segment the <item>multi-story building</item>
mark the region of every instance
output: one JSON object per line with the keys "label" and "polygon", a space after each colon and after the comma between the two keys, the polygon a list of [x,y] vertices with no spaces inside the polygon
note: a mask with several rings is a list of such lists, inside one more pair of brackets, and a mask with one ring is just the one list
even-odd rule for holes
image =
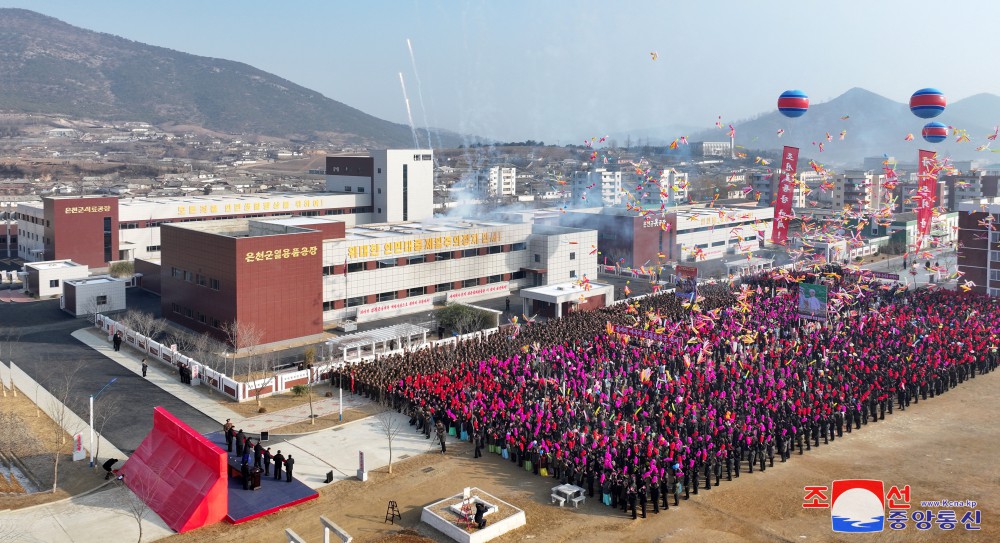
{"label": "multi-story building", "polygon": [[[895,191],[896,201],[896,205],[895,210],[905,213],[917,210],[921,204],[921,200],[913,197],[919,192],[919,177],[917,173],[911,173],[904,177],[900,177],[900,181]],[[935,185],[935,191],[933,207],[938,208],[950,209],[949,205],[953,198],[951,195],[951,189],[956,186],[944,179],[939,179]]]}
{"label": "multi-story building", "polygon": [[[690,186],[688,173],[679,172],[671,168],[661,170],[659,182],[656,186],[643,184],[643,190],[639,193],[634,195],[643,205],[656,204],[663,204],[669,207],[687,204]],[[627,181],[623,177],[623,183]]]}
{"label": "multi-story building", "polygon": [[576,171],[572,177],[572,187],[573,199],[579,206],[586,207],[597,205],[610,206],[621,205],[623,200],[622,185],[623,173],[619,170],[609,170],[605,168],[597,168],[591,171]]}
{"label": "multi-story building", "polygon": [[966,200],[976,199],[977,200],[983,197],[983,172],[979,171],[970,171],[972,172],[956,175],[948,175],[943,177],[942,181],[948,188],[949,199],[941,202],[938,205],[947,207],[948,211],[956,211],[959,203]]}
{"label": "multi-story building", "polygon": [[428,149],[374,150],[370,156],[340,156],[327,158],[327,190],[348,193],[362,189],[372,196],[369,206],[373,208],[371,222],[397,222],[416,221],[433,216],[433,190],[434,168],[433,151]]}
{"label": "multi-story building", "polygon": [[325,324],[348,320],[369,321],[397,315],[428,311],[437,303],[448,301],[464,302],[500,296],[520,287],[597,279],[597,254],[586,249],[597,244],[597,232],[590,230],[498,220],[433,220],[375,224],[346,228],[344,223],[331,217],[287,217],[197,222],[164,226],[160,274],[161,309],[165,317],[191,329],[221,335],[223,326],[234,321],[252,323],[263,333],[262,344],[321,334]]}
{"label": "multi-story building", "polygon": [[516,186],[517,172],[516,167],[509,165],[495,165],[488,168],[476,171],[475,174],[475,180],[476,190],[481,194],[492,197],[501,196],[515,196],[516,192]]}
{"label": "multi-story building", "polygon": [[832,181],[833,185],[831,202],[834,209],[842,209],[849,207],[857,211],[870,211],[879,209],[882,205],[889,201],[891,195],[884,187],[885,173],[875,173],[871,171],[849,170],[833,176]]}
{"label": "multi-story building", "polygon": [[165,224],[246,217],[260,217],[290,215],[313,216],[337,216],[350,225],[370,222],[372,217],[370,193],[339,193],[287,194],[271,193],[240,195],[205,195],[181,197],[146,198],[90,197],[46,197],[40,202],[21,203],[18,207],[18,254],[25,262],[70,259],[97,269],[107,268],[114,261],[157,258],[161,250],[160,227]]}
{"label": "multi-story building", "polygon": [[975,199],[958,203],[959,226],[958,241],[958,270],[964,274],[960,281],[969,281],[972,291],[1000,297],[1000,220],[1000,197]]}
{"label": "multi-story building", "polygon": [[[756,200],[758,207],[773,207],[775,204],[777,189],[780,182],[780,172],[755,172],[746,173],[747,181],[747,186],[753,189],[746,197]],[[793,184],[792,192],[791,196],[793,208],[802,208],[806,206],[805,191],[802,190],[802,185],[801,181],[797,179]]]}
{"label": "multi-story building", "polygon": [[648,210],[647,214],[640,214],[621,208],[592,208],[567,211],[558,216],[559,223],[566,226],[597,229],[598,244],[593,249],[600,250],[602,264],[636,268],[671,262],[715,259],[734,254],[744,254],[759,249],[761,241],[770,235],[775,208],[758,208],[749,204],[745,207],[724,208],[689,205],[659,210],[659,206]]}
{"label": "multi-story building", "polygon": [[177,197],[120,198],[115,196],[47,197],[39,201],[19,203],[17,208],[18,238],[18,256],[28,262],[62,259],[71,259],[95,269],[105,269],[114,261],[158,258],[161,249],[160,226],[167,224],[234,219],[284,216],[335,217],[348,227],[374,222],[398,222],[419,220],[433,216],[433,155],[431,150],[409,149],[375,151],[369,156],[327,157],[326,193],[262,193],[235,195],[201,195]]}
{"label": "multi-story building", "polygon": [[734,151],[733,144],[730,140],[725,142],[697,142],[693,144],[696,152],[700,153],[701,156],[706,157],[712,156],[731,157]]}
{"label": "multi-story building", "polygon": [[8,258],[16,255],[18,247],[18,235],[16,215],[17,203],[13,201],[0,201],[0,258]]}

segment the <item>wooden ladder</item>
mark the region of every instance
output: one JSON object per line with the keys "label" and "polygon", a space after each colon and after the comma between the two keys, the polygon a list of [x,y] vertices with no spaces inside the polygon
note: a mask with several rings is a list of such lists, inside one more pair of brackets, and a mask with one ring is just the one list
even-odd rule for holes
{"label": "wooden ladder", "polygon": [[396,502],[397,501],[391,500],[388,503],[387,511],[385,517],[385,522],[389,522],[394,525],[394,519],[399,518],[401,521],[401,515]]}

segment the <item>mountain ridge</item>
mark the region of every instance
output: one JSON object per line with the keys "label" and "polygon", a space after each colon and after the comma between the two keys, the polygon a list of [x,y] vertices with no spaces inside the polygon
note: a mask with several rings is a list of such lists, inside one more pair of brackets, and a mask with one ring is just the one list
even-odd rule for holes
{"label": "mountain ridge", "polygon": [[[145,121],[157,125],[195,125],[217,132],[258,135],[301,140],[324,140],[340,144],[379,147],[408,147],[413,145],[410,127],[380,119],[245,63],[199,56],[76,27],[55,18],[24,9],[2,8],[0,12],[0,74],[0,110],[112,121]],[[455,133],[437,130],[436,138],[452,146],[461,139]]]}
{"label": "mountain ridge", "polygon": [[[736,144],[746,152],[779,150],[784,145],[799,147],[802,155],[822,163],[857,165],[866,157],[888,155],[905,162],[915,162],[918,149],[930,149],[954,160],[972,160],[992,162],[992,156],[988,151],[980,152],[975,148],[988,143],[986,136],[994,132],[994,125],[1000,125],[1000,97],[989,93],[980,93],[949,104],[941,115],[933,119],[922,119],[909,112],[908,102],[902,103],[860,87],[853,87],[831,100],[811,105],[806,114],[798,118],[787,118],[775,109],[733,124],[736,129]],[[970,142],[956,142],[961,132],[950,134],[945,142],[934,144],[924,141],[921,136],[921,128],[930,121],[936,121],[966,132]],[[728,125],[725,130],[709,129],[695,133],[689,138],[693,141],[720,141],[728,131]],[[908,134],[913,134],[913,141],[905,141]]]}

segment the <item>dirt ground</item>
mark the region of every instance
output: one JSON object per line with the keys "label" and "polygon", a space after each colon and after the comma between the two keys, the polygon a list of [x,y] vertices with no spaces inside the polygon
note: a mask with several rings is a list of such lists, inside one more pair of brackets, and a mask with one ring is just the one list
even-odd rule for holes
{"label": "dirt ground", "polygon": [[[549,504],[549,493],[556,480],[532,475],[491,453],[474,460],[469,444],[449,445],[449,455],[428,454],[397,462],[391,475],[383,469],[370,474],[369,482],[345,481],[322,488],[319,499],[239,526],[220,524],[165,539],[169,543],[213,541],[228,537],[240,541],[285,541],[283,530],[290,527],[309,542],[323,541],[319,515],[325,515],[345,529],[357,542],[404,543],[450,541],[419,521],[422,507],[460,491],[465,486],[476,486],[526,511],[527,525],[494,541],[570,542],[757,541],[830,541],[905,542],[996,541],[1000,532],[1000,492],[1000,465],[995,461],[1000,442],[1000,427],[992,417],[1000,408],[1000,377],[994,373],[966,382],[944,395],[920,403],[809,452],[761,472],[747,474],[681,501],[680,506],[636,521],[591,499],[579,509],[561,508]],[[922,533],[910,522],[904,530],[857,536],[833,534],[829,509],[803,509],[804,485],[830,485],[833,480],[854,478],[884,480],[886,487],[911,485],[911,507],[919,510],[921,500],[976,500],[982,513],[981,531],[968,531],[960,524],[950,532],[936,527]],[[383,522],[388,500],[396,500],[403,515],[394,525]],[[955,508],[959,519],[968,508]]]}
{"label": "dirt ground", "polygon": [[[364,418],[373,415],[382,410],[379,406],[373,403],[368,403],[358,408],[348,408],[344,410],[343,422],[339,421],[339,413],[317,417],[314,424],[306,421],[273,428],[270,432],[274,435],[292,435],[313,432]],[[266,408],[267,414],[302,405],[307,405],[309,400],[306,395],[296,396],[290,392],[272,396],[261,397],[259,407],[255,399],[239,403],[213,395],[212,397],[225,407],[246,417],[258,416],[260,407]],[[337,388],[324,384],[318,384],[313,386],[313,402],[326,399],[325,394],[337,395]]]}
{"label": "dirt ground", "polygon": [[[71,462],[72,437],[61,431],[53,421],[37,409],[28,396],[20,392],[16,396],[8,389],[6,396],[0,397],[0,412],[4,413],[4,428],[0,429],[4,434],[4,449],[13,446],[17,455],[38,480],[45,492],[26,494],[20,492],[9,482],[0,481],[0,509],[17,509],[59,500],[91,490],[104,483],[104,472],[98,467],[91,469],[87,460]],[[58,485],[56,492],[51,491],[53,480],[53,455],[49,449],[58,435],[65,435],[64,454],[60,457]]]}

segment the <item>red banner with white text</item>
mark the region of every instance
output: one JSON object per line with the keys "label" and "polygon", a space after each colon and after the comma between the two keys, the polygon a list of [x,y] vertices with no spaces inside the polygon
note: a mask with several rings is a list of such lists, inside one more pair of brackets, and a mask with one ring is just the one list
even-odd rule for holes
{"label": "red banner with white text", "polygon": [[776,173],[779,177],[774,203],[775,208],[771,242],[777,244],[785,244],[787,240],[788,228],[788,223],[792,214],[792,203],[794,191],[794,177],[796,173],[799,149],[794,147],[785,146],[783,149],[780,170]]}
{"label": "red banner with white text", "polygon": [[936,159],[936,153],[932,151],[919,150],[918,183],[917,195],[912,198],[917,202],[918,242],[918,247],[925,237],[929,236],[930,232],[937,191],[937,176],[940,168]]}

